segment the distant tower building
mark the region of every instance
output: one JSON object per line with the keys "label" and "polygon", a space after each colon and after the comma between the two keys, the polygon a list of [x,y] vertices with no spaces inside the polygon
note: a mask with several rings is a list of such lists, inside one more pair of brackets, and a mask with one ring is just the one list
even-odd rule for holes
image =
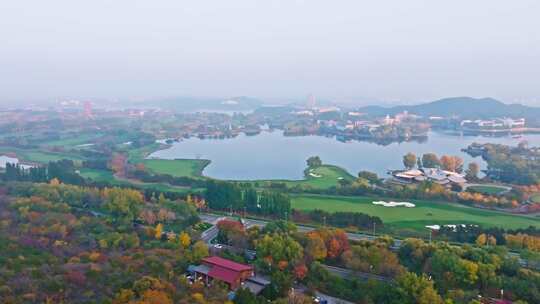
{"label": "distant tower building", "polygon": [[92,106],[91,102],[87,101],[85,101],[84,104],[84,116],[88,119],[89,119],[93,118],[92,107]]}
{"label": "distant tower building", "polygon": [[314,109],[316,105],[316,103],[315,96],[312,94],[311,93],[308,97],[307,103],[306,105],[308,109]]}

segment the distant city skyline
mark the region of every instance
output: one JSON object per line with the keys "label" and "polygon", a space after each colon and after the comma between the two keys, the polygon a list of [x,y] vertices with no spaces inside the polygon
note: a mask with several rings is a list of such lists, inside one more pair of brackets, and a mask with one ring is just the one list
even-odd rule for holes
{"label": "distant city skyline", "polygon": [[311,93],[319,100],[360,104],[410,104],[457,96],[492,97],[507,103],[519,103],[540,106],[540,34],[540,2],[532,0],[515,1],[491,0],[438,2],[426,0],[392,1],[354,1],[290,0],[262,1],[235,0],[215,2],[166,0],[157,2],[119,0],[114,2],[102,0],[86,2],[65,0],[49,1],[5,1],[0,8],[0,85],[0,104],[23,101],[39,102],[73,98],[83,100],[147,100],[174,96],[221,97],[248,96],[275,102],[307,99]]}

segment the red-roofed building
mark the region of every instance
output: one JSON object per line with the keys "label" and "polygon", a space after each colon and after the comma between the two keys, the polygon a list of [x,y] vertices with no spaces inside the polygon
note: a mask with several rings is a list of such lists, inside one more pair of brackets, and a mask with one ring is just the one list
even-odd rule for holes
{"label": "red-roofed building", "polygon": [[197,277],[202,277],[207,283],[211,280],[217,280],[225,283],[233,290],[237,289],[246,280],[254,275],[254,271],[252,266],[241,264],[216,256],[203,258],[201,266],[191,266],[189,270],[191,272]]}

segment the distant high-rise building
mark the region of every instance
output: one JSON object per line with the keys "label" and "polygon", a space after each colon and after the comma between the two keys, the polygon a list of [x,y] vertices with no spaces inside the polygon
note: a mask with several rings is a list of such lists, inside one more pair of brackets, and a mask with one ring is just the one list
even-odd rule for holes
{"label": "distant high-rise building", "polygon": [[93,118],[92,106],[91,102],[87,101],[85,101],[84,104],[84,116],[88,119]]}

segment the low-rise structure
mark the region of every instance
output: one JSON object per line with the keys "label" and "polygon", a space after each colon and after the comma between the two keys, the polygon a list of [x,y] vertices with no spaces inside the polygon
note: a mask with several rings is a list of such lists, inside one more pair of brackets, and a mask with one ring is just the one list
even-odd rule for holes
{"label": "low-rise structure", "polygon": [[402,171],[396,171],[392,172],[393,181],[398,183],[405,184],[419,183],[420,182],[429,181],[437,183],[444,186],[451,186],[452,184],[463,185],[467,182],[463,174],[458,173],[444,170],[437,168],[423,168],[421,169],[414,169]]}
{"label": "low-rise structure", "polygon": [[523,118],[519,119],[503,118],[496,118],[498,119],[486,120],[462,120],[461,125],[462,129],[467,130],[473,131],[488,132],[499,132],[510,131],[516,129],[520,129],[525,128],[526,124],[526,120]]}
{"label": "low-rise structure", "polygon": [[212,256],[203,259],[201,265],[191,265],[188,267],[188,271],[196,280],[201,279],[207,284],[215,280],[225,283],[231,290],[235,290],[241,287],[248,288],[252,293],[257,294],[263,290],[271,282],[260,276],[256,276],[253,267],[249,265],[242,264],[216,256]]}

